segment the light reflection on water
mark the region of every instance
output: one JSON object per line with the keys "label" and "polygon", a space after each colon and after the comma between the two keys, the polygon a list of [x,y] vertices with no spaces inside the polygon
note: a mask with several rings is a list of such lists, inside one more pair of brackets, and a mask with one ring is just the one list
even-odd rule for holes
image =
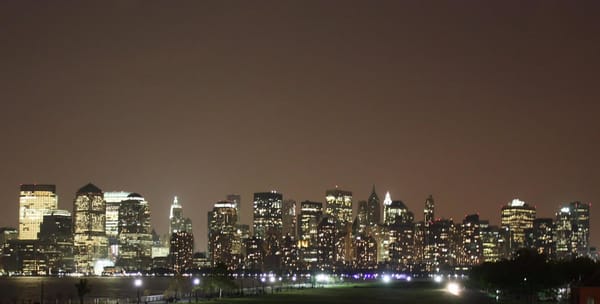
{"label": "light reflection on water", "polygon": [[[42,282],[44,287],[44,297],[46,303],[65,302],[69,299],[73,299],[73,303],[78,303],[77,292],[75,286],[79,281],[80,278],[70,277],[59,278],[51,277],[0,277],[0,303],[15,303],[15,302],[28,304],[30,299],[32,304],[40,301]],[[90,299],[95,298],[136,298],[136,289],[133,284],[135,278],[129,277],[88,277],[88,281],[92,291],[85,297]],[[143,277],[142,293],[153,294],[151,295],[161,294],[166,290],[172,277]]]}

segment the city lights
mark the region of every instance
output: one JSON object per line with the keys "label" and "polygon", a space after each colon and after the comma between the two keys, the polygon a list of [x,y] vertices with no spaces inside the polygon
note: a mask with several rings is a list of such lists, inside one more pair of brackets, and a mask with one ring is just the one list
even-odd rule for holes
{"label": "city lights", "polygon": [[462,287],[456,282],[449,282],[446,287],[446,290],[450,293],[456,296],[460,295]]}

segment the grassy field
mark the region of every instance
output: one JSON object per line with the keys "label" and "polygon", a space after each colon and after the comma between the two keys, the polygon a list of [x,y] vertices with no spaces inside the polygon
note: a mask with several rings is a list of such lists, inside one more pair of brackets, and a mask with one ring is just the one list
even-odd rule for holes
{"label": "grassy field", "polygon": [[279,293],[256,296],[252,296],[241,298],[226,298],[220,299],[214,302],[221,303],[241,304],[246,303],[287,303],[294,304],[345,303],[441,303],[491,303],[491,300],[475,292],[467,292],[459,296],[455,296],[445,291],[441,286],[433,284],[394,284],[390,285],[376,284],[346,284],[339,286],[314,289],[310,288],[298,290],[287,290]]}

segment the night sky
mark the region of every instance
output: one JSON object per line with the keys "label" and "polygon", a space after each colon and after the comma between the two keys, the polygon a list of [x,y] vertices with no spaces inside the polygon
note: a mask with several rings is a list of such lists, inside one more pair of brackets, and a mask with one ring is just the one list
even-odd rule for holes
{"label": "night sky", "polygon": [[206,250],[206,212],[229,193],[242,194],[242,221],[250,225],[252,193],[277,189],[287,199],[324,201],[325,190],[336,186],[354,192],[354,202],[367,198],[374,183],[382,200],[387,189],[394,199],[402,199],[421,221],[425,197],[432,193],[436,201],[436,216],[462,221],[465,214],[476,213],[498,225],[501,206],[516,197],[536,206],[539,217],[552,217],[561,204],[576,200],[592,203],[592,245],[600,245],[600,213],[594,211],[600,200],[600,4],[596,1],[543,1],[509,2],[451,1],[435,4],[418,1],[272,1],[225,1],[182,3],[140,1],[69,3],[3,1],[0,5],[0,161],[0,226],[18,226],[18,186],[23,183],[56,183],[60,208],[71,210],[76,189],[91,181],[105,191],[120,190],[138,192],[149,200],[153,225],[159,233],[167,233],[168,211],[173,195],[179,195],[185,214],[193,220],[197,249]]}

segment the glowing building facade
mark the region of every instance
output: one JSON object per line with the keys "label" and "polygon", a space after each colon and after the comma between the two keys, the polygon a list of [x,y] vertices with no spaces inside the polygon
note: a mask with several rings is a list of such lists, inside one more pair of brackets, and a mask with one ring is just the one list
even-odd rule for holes
{"label": "glowing building facade", "polygon": [[19,209],[19,240],[33,240],[37,239],[40,227],[44,216],[50,212],[57,209],[58,203],[58,198],[55,185],[41,184],[25,184],[20,186]]}
{"label": "glowing building facade", "polygon": [[327,190],[326,193],[326,200],[327,204],[325,212],[328,215],[333,218],[333,220],[338,228],[339,229],[343,229],[347,223],[352,223],[353,221],[352,214],[353,210],[352,199],[352,192],[348,191],[341,190],[336,188],[337,189]]}
{"label": "glowing building facade", "polygon": [[212,267],[222,263],[229,269],[234,270],[237,266],[237,258],[241,252],[235,252],[234,248],[235,244],[239,244],[241,241],[237,232],[237,211],[235,203],[228,201],[222,201],[214,204],[213,210],[208,213],[208,232],[209,230],[208,241],[209,257]]}
{"label": "glowing building facade", "polygon": [[170,214],[169,219],[170,223],[169,230],[169,235],[179,232],[183,231],[192,232],[192,221],[188,218],[184,218],[183,213],[183,208],[179,201],[177,196],[175,196],[170,208]]}
{"label": "glowing building facade", "polygon": [[170,241],[170,246],[169,255],[171,259],[171,263],[173,270],[178,273],[182,273],[192,268],[193,266],[193,258],[194,238],[192,232],[182,231],[171,234]]}
{"label": "glowing building facade", "polygon": [[264,192],[254,193],[253,214],[253,228],[254,236],[264,241],[266,253],[268,255],[272,255],[276,253],[279,247],[279,242],[282,236],[282,228],[283,224],[282,219],[282,213],[283,195],[274,191],[269,192]]}
{"label": "glowing building facade", "polygon": [[515,199],[501,209],[501,226],[508,229],[509,237],[509,249],[511,253],[521,248],[530,247],[531,242],[527,237],[533,227],[533,222],[536,216],[536,212],[535,208],[518,199]]}
{"label": "glowing building facade", "polygon": [[117,266],[128,272],[135,272],[149,270],[152,265],[152,251],[153,239],[152,241],[151,215],[148,202],[140,195],[136,193],[131,193],[125,200],[120,203],[119,211],[118,238],[119,252],[117,262]]}
{"label": "glowing building facade", "polygon": [[590,204],[582,203],[578,202],[572,202],[562,207],[556,215],[556,254],[559,259],[574,257],[589,256],[589,250]]}
{"label": "glowing building facade", "polygon": [[108,258],[108,241],[105,230],[106,206],[103,195],[102,190],[93,184],[89,183],[78,190],[75,197],[73,209],[74,235],[74,245],[75,263],[76,271],[80,273],[93,273],[95,264],[99,261]]}

